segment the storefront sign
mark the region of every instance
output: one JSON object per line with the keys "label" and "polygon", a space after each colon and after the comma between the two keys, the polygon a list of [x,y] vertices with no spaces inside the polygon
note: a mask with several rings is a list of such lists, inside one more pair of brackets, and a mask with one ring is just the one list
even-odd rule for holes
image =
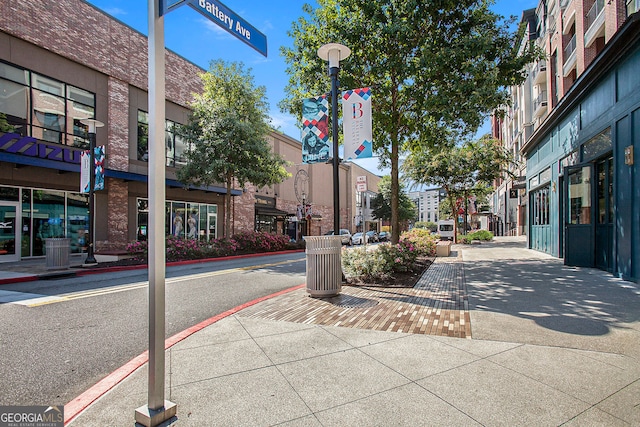
{"label": "storefront sign", "polygon": [[74,164],[80,164],[81,154],[82,150],[78,149],[68,148],[58,145],[50,144],[40,141],[33,137],[23,136],[13,133],[6,133],[0,137],[0,151],[21,155],[57,161]]}

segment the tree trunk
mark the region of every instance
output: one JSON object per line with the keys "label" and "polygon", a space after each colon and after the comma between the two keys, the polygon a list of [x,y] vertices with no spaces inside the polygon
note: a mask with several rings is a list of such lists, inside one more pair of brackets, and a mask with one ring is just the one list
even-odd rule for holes
{"label": "tree trunk", "polygon": [[231,193],[233,178],[232,174],[228,173],[226,181],[225,208],[225,218],[224,237],[229,238],[231,237],[231,214],[232,210],[231,203]]}
{"label": "tree trunk", "polygon": [[457,240],[457,236],[458,232],[457,227],[457,218],[456,201],[454,196],[452,195],[447,186],[445,186],[445,189],[447,193],[447,197],[449,200],[451,206],[452,218],[454,221],[454,230],[453,243],[458,243]]}

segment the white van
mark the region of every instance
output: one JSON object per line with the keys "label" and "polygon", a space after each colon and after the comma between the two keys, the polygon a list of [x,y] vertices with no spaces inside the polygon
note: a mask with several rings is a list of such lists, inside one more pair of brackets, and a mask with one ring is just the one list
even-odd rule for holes
{"label": "white van", "polygon": [[454,240],[454,219],[448,219],[446,220],[439,220],[437,223],[437,233],[440,237],[441,240]]}

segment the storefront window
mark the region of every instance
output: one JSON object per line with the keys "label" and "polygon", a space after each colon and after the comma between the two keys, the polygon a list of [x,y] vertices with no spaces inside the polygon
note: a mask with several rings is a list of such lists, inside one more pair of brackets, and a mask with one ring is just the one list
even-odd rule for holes
{"label": "storefront window", "polygon": [[186,213],[186,228],[187,238],[192,239],[198,239],[200,234],[198,229],[199,221],[199,205],[194,203],[188,203]]}
{"label": "storefront window", "polygon": [[39,190],[33,189],[33,226],[34,240],[33,255],[38,256],[45,255],[45,239],[52,238],[65,237],[65,192],[45,190]]}
{"label": "storefront window", "polygon": [[[187,144],[181,137],[177,135],[178,124],[170,120],[165,120],[165,144],[166,166],[174,166],[186,163],[186,156]],[[138,111],[137,142],[137,154],[138,160],[144,161],[148,161],[148,113],[143,111]]]}
{"label": "storefront window", "polygon": [[570,173],[569,178],[569,207],[568,218],[570,224],[591,224],[591,185],[589,181],[590,171],[590,167],[584,167]]}
{"label": "storefront window", "polygon": [[532,202],[533,202],[532,209],[532,215],[533,225],[549,225],[550,221],[549,198],[549,187],[547,186],[531,192]]}
{"label": "storefront window", "polygon": [[173,202],[171,209],[171,221],[172,227],[171,232],[173,236],[177,237],[184,238],[186,234],[185,227],[186,223],[185,216],[185,203]]}
{"label": "storefront window", "polygon": [[81,194],[67,194],[67,236],[70,240],[71,253],[81,253],[87,251],[88,237],[88,216],[89,214],[88,197]]}
{"label": "storefront window", "polygon": [[[217,238],[217,206],[206,204],[181,202],[177,201],[167,201],[165,206],[166,234],[181,238],[198,239],[202,238],[209,239]],[[147,240],[148,234],[148,217],[149,215],[147,199],[137,199],[137,239],[141,241]]]}

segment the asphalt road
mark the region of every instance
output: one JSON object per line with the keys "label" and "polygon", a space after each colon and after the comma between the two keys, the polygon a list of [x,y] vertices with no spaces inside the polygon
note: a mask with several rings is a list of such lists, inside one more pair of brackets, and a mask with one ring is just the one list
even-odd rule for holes
{"label": "asphalt road", "polygon": [[[36,305],[10,303],[0,304],[0,405],[64,405],[116,369],[148,349],[148,291],[146,270],[135,270],[48,281],[41,281],[2,286],[2,290],[53,296],[53,301],[36,300]],[[166,337],[171,336],[206,319],[252,300],[305,282],[305,253],[295,253],[173,267],[167,268],[166,278]]]}

